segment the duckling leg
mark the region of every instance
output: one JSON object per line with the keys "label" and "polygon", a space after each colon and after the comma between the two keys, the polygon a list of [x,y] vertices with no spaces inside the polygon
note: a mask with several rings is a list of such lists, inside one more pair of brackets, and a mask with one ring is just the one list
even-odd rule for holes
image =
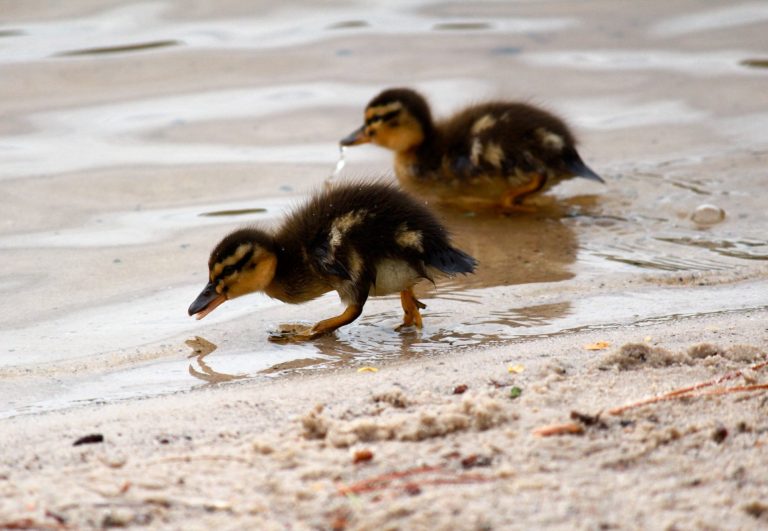
{"label": "duckling leg", "polygon": [[404,312],[404,317],[402,325],[399,326],[395,329],[398,331],[405,327],[411,326],[415,326],[420,329],[423,327],[422,319],[420,314],[419,309],[425,309],[427,306],[415,298],[412,287],[409,288],[400,292],[401,302]]}
{"label": "duckling leg", "polygon": [[535,210],[521,204],[526,197],[542,189],[546,182],[546,177],[539,173],[532,173],[530,181],[526,184],[519,187],[511,188],[505,191],[502,195],[500,201],[501,208],[505,211],[528,211]]}
{"label": "duckling leg", "polygon": [[363,306],[356,304],[350,304],[341,315],[320,321],[313,326],[310,330],[308,339],[314,339],[320,336],[334,331],[337,329],[354,321],[361,315]]}

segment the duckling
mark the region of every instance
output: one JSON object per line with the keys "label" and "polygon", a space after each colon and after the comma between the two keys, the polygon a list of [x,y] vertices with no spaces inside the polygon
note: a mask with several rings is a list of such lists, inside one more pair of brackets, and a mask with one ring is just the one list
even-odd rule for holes
{"label": "duckling", "polygon": [[531,194],[545,191],[565,179],[578,176],[601,182],[602,178],[585,164],[576,150],[576,139],[566,124],[553,114],[528,104],[504,101],[490,102],[473,105],[440,122],[434,122],[428,103],[422,95],[408,88],[391,88],[383,91],[370,101],[365,110],[365,124],[340,141],[342,147],[370,143],[395,151],[395,173],[403,186],[417,193],[426,195],[435,194],[444,203],[466,206],[484,206],[497,205],[506,211],[528,209],[520,203]]}
{"label": "duckling", "polygon": [[327,292],[336,291],[346,308],[340,315],[320,321],[310,328],[302,329],[271,339],[295,341],[310,340],[332,332],[358,318],[368,297],[399,293],[404,314],[403,324],[397,329],[408,326],[423,327],[420,310],[427,307],[415,297],[412,287],[422,279],[431,280],[439,273],[448,275],[472,273],[476,265],[476,259],[451,246],[446,230],[428,209],[394,185],[380,182],[360,182],[335,186],[316,195],[286,218],[278,229],[271,232],[256,228],[242,228],[226,236],[212,251],[209,261],[209,282],[188,309],[189,314],[201,319],[227,300],[254,292],[261,292],[287,303],[298,304],[314,299]]}

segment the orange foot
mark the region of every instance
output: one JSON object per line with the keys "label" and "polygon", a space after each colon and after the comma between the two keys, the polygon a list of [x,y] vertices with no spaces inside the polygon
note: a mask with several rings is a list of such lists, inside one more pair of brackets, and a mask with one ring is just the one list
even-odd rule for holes
{"label": "orange foot", "polygon": [[427,306],[415,298],[412,286],[407,289],[400,292],[401,302],[404,312],[404,316],[403,323],[394,330],[399,331],[405,327],[414,326],[420,330],[423,326],[422,320],[419,309],[425,309]]}
{"label": "orange foot", "polygon": [[311,327],[304,325],[299,325],[291,327],[281,327],[281,332],[269,336],[269,341],[277,343],[294,343],[312,340],[331,333],[342,326],[350,323],[359,317],[362,311],[362,306],[353,304],[347,307],[341,315],[324,320],[317,323]]}

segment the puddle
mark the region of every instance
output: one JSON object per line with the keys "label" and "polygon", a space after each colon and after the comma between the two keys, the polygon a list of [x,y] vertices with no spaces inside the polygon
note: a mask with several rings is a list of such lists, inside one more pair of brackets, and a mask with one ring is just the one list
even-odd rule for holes
{"label": "puddle", "polygon": [[58,57],[69,57],[97,55],[119,54],[137,52],[182,45],[182,42],[175,40],[162,40],[150,42],[125,45],[108,46],[67,51],[54,54]]}
{"label": "puddle", "polygon": [[[239,338],[229,338],[214,350],[204,348],[209,341],[198,336],[191,341],[193,348],[203,348],[189,356],[189,348],[174,348],[175,356],[111,371],[82,374],[74,378],[54,377],[28,391],[18,388],[16,381],[0,374],[4,387],[13,393],[3,397],[5,404],[0,410],[0,418],[21,414],[66,408],[89,403],[100,403],[140,396],[160,395],[207,385],[217,385],[245,378],[267,378],[312,370],[342,369],[357,366],[376,366],[392,361],[468,348],[506,344],[582,331],[637,327],[640,336],[643,326],[670,320],[680,320],[697,316],[758,310],[767,308],[762,294],[768,289],[768,282],[698,288],[694,311],[689,292],[676,288],[652,288],[619,294],[582,294],[569,300],[541,304],[513,306],[506,310],[495,310],[489,315],[481,306],[457,308],[448,301],[432,300],[427,302],[436,308],[425,311],[425,328],[423,332],[396,334],[392,329],[401,316],[397,311],[378,312],[384,300],[378,299],[374,313],[330,336],[308,344],[274,346],[267,341],[265,330],[247,331]],[[497,305],[501,298],[488,290],[481,290],[470,294]],[[258,313],[249,313],[247,323],[258,322]],[[392,298],[388,306],[397,305],[398,301]]]}

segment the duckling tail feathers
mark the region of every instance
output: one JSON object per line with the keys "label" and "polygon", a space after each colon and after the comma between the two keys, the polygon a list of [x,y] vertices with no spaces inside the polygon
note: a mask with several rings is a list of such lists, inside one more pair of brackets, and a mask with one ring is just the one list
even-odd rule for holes
{"label": "duckling tail feathers", "polygon": [[585,164],[577,152],[575,150],[568,156],[566,156],[565,163],[566,168],[576,176],[585,178],[603,183],[605,182],[600,176]]}
{"label": "duckling tail feathers", "polygon": [[427,265],[433,267],[446,274],[469,273],[473,273],[477,264],[476,259],[460,250],[450,247],[446,247],[439,250],[434,251],[427,256]]}

